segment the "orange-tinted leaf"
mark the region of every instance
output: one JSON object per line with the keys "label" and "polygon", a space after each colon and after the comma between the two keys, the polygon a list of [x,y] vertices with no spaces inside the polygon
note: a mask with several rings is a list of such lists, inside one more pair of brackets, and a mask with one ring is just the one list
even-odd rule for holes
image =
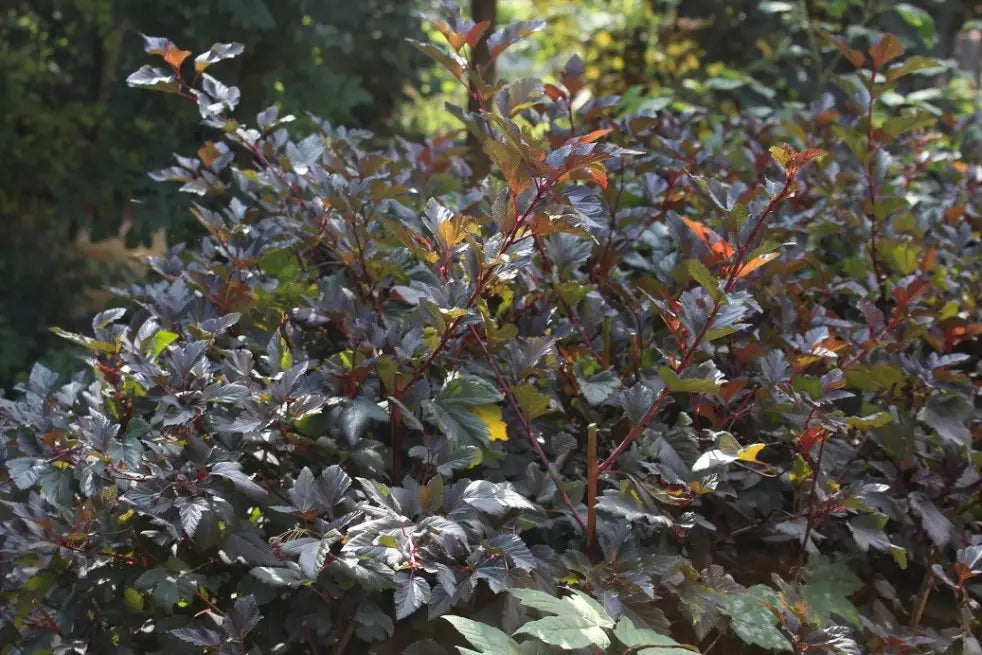
{"label": "orange-tinted leaf", "polygon": [[827,156],[828,152],[820,148],[808,148],[803,151],[794,155],[794,166],[798,171],[812,161]]}
{"label": "orange-tinted leaf", "polygon": [[577,140],[581,143],[589,143],[594,141],[608,134],[612,131],[612,128],[604,128],[602,129],[594,130],[588,134],[581,137]]}
{"label": "orange-tinted leaf", "polygon": [[903,48],[895,35],[891,34],[884,34],[869,50],[874,68],[879,69],[885,64],[903,54]]}
{"label": "orange-tinted leaf", "polygon": [[411,39],[407,39],[414,47],[432,58],[449,71],[459,80],[463,78],[463,74],[466,67],[466,61],[455,52],[451,53],[444,50],[431,43],[426,43]]}
{"label": "orange-tinted leaf", "polygon": [[825,429],[818,427],[810,427],[799,436],[798,441],[799,448],[802,452],[807,454],[813,446],[821,442],[827,437],[828,433]]}
{"label": "orange-tinted leaf", "polygon": [[606,189],[608,185],[608,181],[607,170],[603,163],[595,163],[587,166],[587,170],[593,178],[602,188]]}
{"label": "orange-tinted leaf", "polygon": [[789,175],[793,175],[813,160],[820,158],[828,154],[827,152],[819,148],[807,148],[800,152],[796,151],[793,147],[787,144],[772,146],[769,151],[773,159],[784,168]]}
{"label": "orange-tinted leaf", "polygon": [[895,288],[893,294],[898,306],[905,306],[918,296],[922,294],[930,286],[930,282],[925,279],[918,279],[911,282],[905,287],[899,287]]}
{"label": "orange-tinted leaf", "polygon": [[550,84],[544,84],[544,91],[549,98],[556,102],[567,98],[566,93],[554,85]]}
{"label": "orange-tinted leaf", "polygon": [[731,244],[723,239],[711,229],[696,221],[683,217],[681,218],[690,229],[714,255],[728,260],[735,254],[735,250]]}
{"label": "orange-tinted leaf", "polygon": [[748,382],[747,378],[737,378],[724,383],[721,388],[720,395],[727,404],[741,391],[747,386]]}
{"label": "orange-tinted leaf", "polygon": [[775,259],[779,256],[779,253],[773,252],[759,256],[748,262],[739,270],[736,277],[741,278],[747,275],[761,267],[767,263]]}
{"label": "orange-tinted leaf", "polygon": [[446,21],[440,18],[434,17],[427,17],[428,22],[442,34],[450,45],[457,51],[466,43],[466,35],[460,33]]}
{"label": "orange-tinted leaf", "polygon": [[212,164],[221,154],[212,141],[206,141],[204,145],[197,150],[197,155],[206,168],[211,168]]}
{"label": "orange-tinted leaf", "polygon": [[485,20],[477,23],[472,27],[468,31],[465,38],[465,42],[472,48],[474,48],[490,27],[491,23],[487,20]]}
{"label": "orange-tinted leaf", "polygon": [[180,49],[172,43],[168,43],[167,49],[163,55],[163,60],[177,70],[183,62],[191,53],[190,51]]}
{"label": "orange-tinted leaf", "polygon": [[512,192],[516,197],[531,185],[531,175],[520,150],[490,139],[484,143],[484,150],[500,169]]}

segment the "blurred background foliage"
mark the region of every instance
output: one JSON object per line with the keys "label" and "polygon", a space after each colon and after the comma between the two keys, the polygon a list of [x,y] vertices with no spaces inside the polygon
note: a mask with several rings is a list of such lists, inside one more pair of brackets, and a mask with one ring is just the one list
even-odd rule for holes
{"label": "blurred background foliage", "polygon": [[[383,136],[394,132],[431,136],[458,128],[443,109],[443,101],[463,102],[459,88],[404,41],[422,30],[419,14],[430,10],[434,0],[172,0],[164,4],[131,0],[5,0],[0,11],[0,148],[4,181],[0,190],[0,388],[12,386],[38,357],[57,370],[69,367],[73,353],[48,332],[52,324],[75,330],[87,314],[103,305],[107,286],[139,271],[130,257],[196,238],[195,226],[175,188],[153,183],[145,173],[168,163],[171,153],[193,152],[205,138],[188,112],[174,112],[170,99],[127,89],[122,79],[144,59],[140,32],[171,37],[179,46],[199,53],[216,41],[240,41],[246,55],[224,66],[222,77],[242,89],[241,113],[250,116],[271,103],[302,117],[308,110],[334,123],[370,129]],[[822,32],[841,35],[855,43],[887,30],[900,35],[907,50],[946,60],[946,68],[926,71],[891,101],[925,107],[936,113],[978,117],[982,22],[982,2],[963,0],[683,0],[472,0],[464,8],[507,22],[539,18],[551,24],[528,45],[511,49],[497,64],[511,76],[560,68],[577,53],[596,94],[618,94],[623,112],[641,108],[710,111],[721,119],[739,110],[767,115],[818,101],[830,75],[846,69],[837,50],[823,39]]]}

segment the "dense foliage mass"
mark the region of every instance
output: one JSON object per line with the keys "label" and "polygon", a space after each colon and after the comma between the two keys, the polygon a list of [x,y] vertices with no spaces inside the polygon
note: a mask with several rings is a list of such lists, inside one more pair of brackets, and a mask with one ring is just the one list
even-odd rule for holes
{"label": "dense foliage mass", "polygon": [[[165,3],[124,0],[6,0],[0,8],[0,148],[4,155],[4,183],[0,189],[0,368],[0,388],[11,389],[16,377],[26,379],[33,361],[43,354],[49,366],[71,370],[55,352],[60,340],[51,338],[50,325],[83,329],[91,312],[103,302],[91,292],[124,278],[127,249],[162,241],[165,230],[174,244],[200,232],[170,190],[147,179],[146,171],[176,153],[194,149],[208,133],[197,128],[194,113],[177,112],[166,99],[130,91],[122,81],[142,63],[140,32],[165,33],[187,47],[206,49],[218,35],[244,44],[244,55],[226,66],[222,79],[243,89],[243,110],[253,114],[273,102],[294,113],[315,107],[321,116],[361,127],[382,125],[426,60],[403,39],[420,31],[412,3],[386,0],[308,2],[304,0],[173,0]],[[372,51],[372,57],[354,56],[358,48]]]}
{"label": "dense foliage mass", "polygon": [[[371,147],[366,133],[319,122],[311,134],[290,133],[291,116],[270,108],[251,125],[233,114],[241,92],[212,76],[212,65],[242,53],[240,43],[218,44],[196,57],[163,38],[146,38],[147,51],[160,59],[129,76],[129,83],[191,100],[214,135],[195,153],[152,175],[196,196],[192,211],[209,235],[201,246],[149,259],[153,279],[120,291],[128,304],[96,315],[88,335],[63,333],[89,351],[89,369],[68,381],[37,365],[16,399],[0,399],[2,465],[0,641],[3,653],[167,653],[190,647],[225,653],[452,653],[598,653],[979,653],[982,558],[979,427],[980,162],[961,149],[974,118],[897,97],[897,82],[937,66],[933,60],[908,55],[890,33],[864,44],[829,36],[825,47],[852,67],[832,92],[805,109],[771,116],[628,108],[616,98],[592,97],[576,57],[552,78],[489,83],[467,57],[488,29],[448,10],[432,20],[446,44],[415,43],[470,89],[479,111],[448,107],[481,145],[492,174],[474,180],[463,138],[443,137]],[[542,24],[502,26],[487,39],[492,59]]]}

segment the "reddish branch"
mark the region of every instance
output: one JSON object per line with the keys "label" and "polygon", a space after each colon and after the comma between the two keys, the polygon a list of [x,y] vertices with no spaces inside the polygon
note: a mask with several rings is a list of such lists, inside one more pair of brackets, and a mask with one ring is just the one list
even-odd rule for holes
{"label": "reddish branch", "polygon": [[[821,439],[819,452],[815,462],[810,488],[806,514],[807,518],[806,527],[802,542],[801,561],[803,567],[806,554],[808,541],[817,519],[817,514],[815,510],[815,500],[817,493],[817,488],[821,474],[827,439],[827,435]],[[843,372],[868,354],[873,348],[878,340],[893,330],[897,325],[903,315],[901,308],[897,307],[890,322],[883,327],[877,335],[873,336],[864,343],[862,347],[838,368]],[[807,417],[801,432],[803,435],[808,429],[817,412],[817,407],[813,407]]]}
{"label": "reddish branch", "polygon": [[494,372],[498,385],[518,419],[526,439],[535,451],[547,473],[553,481],[564,502],[570,510],[575,520],[583,530],[587,531],[587,524],[581,516],[569,497],[563,489],[563,485],[554,466],[533,431],[529,420],[515,398],[496,363],[485,341],[481,339],[475,327],[471,326],[470,331],[482,350],[486,360]]}
{"label": "reddish branch", "polygon": [[[423,363],[416,368],[407,383],[401,386],[399,396],[421,378],[430,367],[437,356],[443,351],[461,323],[462,317],[458,317],[451,322],[442,336],[436,347]],[[551,180],[537,188],[537,192],[524,213],[516,217],[515,223],[499,250],[499,258],[510,247],[514,244],[519,231],[532,211],[548,190],[552,188],[556,180]],[[490,279],[497,267],[497,264],[493,264],[483,271],[477,281],[474,289],[466,304],[465,309],[470,309],[480,295],[485,285]]]}
{"label": "reddish branch", "polygon": [[[463,317],[456,317],[448,326],[437,345],[421,364],[415,368],[408,381],[398,387],[395,395],[398,400],[428,371],[437,357],[443,352],[460,325]],[[554,179],[537,186],[537,192],[524,212],[520,215],[515,211],[515,222],[505,239],[498,253],[499,258],[514,244],[519,231],[537,204],[555,183]],[[396,480],[401,472],[402,446],[402,433],[399,426],[402,416],[394,411],[390,416],[393,474]],[[480,274],[473,290],[466,304],[466,310],[472,307],[497,268],[497,264],[492,264]]]}
{"label": "reddish branch", "polygon": [[[724,287],[724,295],[730,292],[738,279],[752,244],[764,226],[768,217],[789,194],[794,180],[794,175],[790,173],[786,176],[785,184],[780,193],[772,198],[761,214],[745,242],[738,247],[736,258]],[[599,467],[600,473],[609,469],[617,459],[639,436],[658,413],[670,394],[666,386],[661,391],[640,420],[633,426],[627,435]],[[695,335],[691,344],[685,350],[682,360],[675,371],[680,377],[691,364],[695,354],[711,329],[717,315],[723,304],[723,300],[717,300],[699,333]]]}

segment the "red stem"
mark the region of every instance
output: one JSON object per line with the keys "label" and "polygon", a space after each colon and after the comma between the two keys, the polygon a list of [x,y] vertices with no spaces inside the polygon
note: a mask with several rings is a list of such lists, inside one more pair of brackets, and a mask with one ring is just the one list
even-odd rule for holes
{"label": "red stem", "polygon": [[[739,246],[736,258],[724,288],[724,293],[729,293],[734,285],[751,245],[763,227],[767,218],[788,194],[794,179],[793,174],[788,174],[783,188],[779,194],[773,197],[761,214],[745,242]],[[639,421],[632,427],[628,434],[599,466],[600,473],[610,469],[617,459],[640,435],[648,424],[652,421],[670,394],[665,386]],[[713,308],[700,331],[694,338],[692,344],[687,348],[684,357],[675,372],[680,375],[690,366],[696,351],[708,333],[723,303],[715,300]]]}
{"label": "red stem", "polygon": [[545,469],[555,484],[564,502],[570,510],[574,518],[585,533],[587,529],[587,525],[562,487],[562,482],[552,463],[534,434],[529,420],[521,408],[503,377],[485,341],[481,339],[479,334],[474,326],[470,326],[470,331],[481,348],[486,359],[493,371],[499,386],[519,420],[526,439],[536,452]]}

